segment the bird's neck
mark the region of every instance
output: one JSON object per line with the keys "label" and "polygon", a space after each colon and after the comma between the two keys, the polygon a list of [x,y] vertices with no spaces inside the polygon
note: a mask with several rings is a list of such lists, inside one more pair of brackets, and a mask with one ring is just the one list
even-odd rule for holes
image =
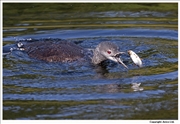
{"label": "bird's neck", "polygon": [[94,64],[98,64],[107,59],[100,53],[98,48],[96,48],[93,53],[92,63]]}

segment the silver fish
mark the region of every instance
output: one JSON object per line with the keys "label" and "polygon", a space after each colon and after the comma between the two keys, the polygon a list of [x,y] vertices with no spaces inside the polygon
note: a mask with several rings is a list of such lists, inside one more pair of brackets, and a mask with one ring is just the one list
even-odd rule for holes
{"label": "silver fish", "polygon": [[135,64],[140,67],[142,67],[142,62],[138,55],[134,52],[131,50],[129,50],[128,53],[129,54],[131,58],[134,63]]}

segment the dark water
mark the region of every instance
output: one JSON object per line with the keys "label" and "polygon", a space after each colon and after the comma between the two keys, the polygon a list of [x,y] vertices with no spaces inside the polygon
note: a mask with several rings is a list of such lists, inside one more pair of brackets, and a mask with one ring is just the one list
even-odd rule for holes
{"label": "dark water", "polygon": [[[18,41],[28,42],[46,40],[56,40],[65,39],[68,41],[73,42],[85,48],[91,49],[96,47],[102,41],[110,41],[115,43],[119,46],[121,51],[126,51],[130,49],[136,52],[142,59],[143,67],[139,68],[133,64],[129,57],[125,55],[121,56],[129,68],[127,71],[123,66],[110,62],[107,67],[94,66],[90,62],[80,63],[76,62],[70,63],[49,63],[29,58],[25,52],[21,51],[14,51],[10,54],[3,56],[3,119],[15,119],[19,120],[40,119],[130,119],[178,119],[178,41],[177,16],[172,12],[141,11],[137,12],[125,11],[105,11],[103,12],[86,12],[74,15],[74,13],[66,13],[58,15],[58,13],[53,13],[59,19],[50,20],[41,20],[41,17],[27,20],[24,19],[13,22],[13,26],[7,23],[3,28],[3,49],[7,51]],[[132,87],[131,83],[141,83],[140,87],[144,89],[140,91],[135,91]],[[64,20],[59,20],[62,16]]]}

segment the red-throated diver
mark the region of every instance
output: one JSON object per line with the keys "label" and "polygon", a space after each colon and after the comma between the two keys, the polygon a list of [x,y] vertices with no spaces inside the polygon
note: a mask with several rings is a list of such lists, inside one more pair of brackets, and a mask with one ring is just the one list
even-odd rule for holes
{"label": "red-throated diver", "polygon": [[[88,51],[85,49],[73,43],[64,41],[65,42],[36,42],[28,43],[25,47],[24,46],[25,50],[30,57],[49,62],[63,62],[74,61],[83,58],[86,54],[84,53]],[[103,61],[108,59],[121,64],[126,68],[128,68],[121,60],[119,55],[125,52],[119,52],[119,50],[118,46],[113,43],[108,41],[103,41],[105,42],[102,42],[97,46],[93,52],[92,61],[93,64],[99,64]]]}

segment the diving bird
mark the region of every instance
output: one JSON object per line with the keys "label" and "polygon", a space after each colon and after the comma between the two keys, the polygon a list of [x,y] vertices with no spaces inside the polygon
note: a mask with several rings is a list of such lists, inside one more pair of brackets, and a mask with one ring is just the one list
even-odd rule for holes
{"label": "diving bird", "polygon": [[[22,45],[24,46],[24,50],[30,57],[41,60],[49,62],[69,62],[78,60],[85,57],[86,59],[87,57],[87,53],[89,52],[88,50],[77,45],[71,42],[66,41],[58,42],[46,42],[40,41],[42,42],[37,42],[27,43],[26,45]],[[128,68],[123,62],[120,57],[120,55],[124,53],[119,51],[119,47],[115,44],[109,41],[106,41],[99,43],[95,49],[93,51],[91,56],[88,56],[88,57],[93,64],[97,65],[106,60],[111,60],[117,63],[122,64],[125,68],[129,69]]]}

